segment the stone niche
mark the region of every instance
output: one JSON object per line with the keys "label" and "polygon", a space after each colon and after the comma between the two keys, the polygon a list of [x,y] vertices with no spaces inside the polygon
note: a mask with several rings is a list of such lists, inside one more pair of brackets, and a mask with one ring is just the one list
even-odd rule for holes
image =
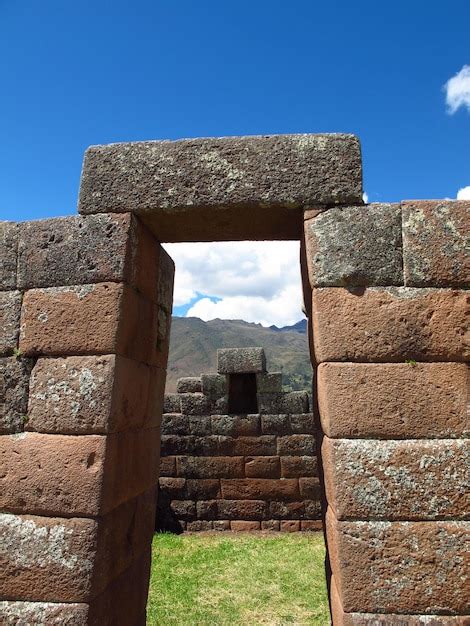
{"label": "stone niche", "polygon": [[313,415],[309,410],[309,397],[306,391],[283,392],[281,372],[267,372],[265,354],[262,347],[218,349],[217,372],[179,379],[176,393],[166,395],[162,420],[161,453],[157,523],[158,529],[174,532],[208,530],[280,530],[284,531],[315,530],[321,528],[320,488],[318,477]]}

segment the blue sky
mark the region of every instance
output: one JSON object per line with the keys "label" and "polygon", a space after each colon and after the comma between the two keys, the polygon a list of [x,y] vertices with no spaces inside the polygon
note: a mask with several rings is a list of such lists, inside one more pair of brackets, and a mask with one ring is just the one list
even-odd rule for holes
{"label": "blue sky", "polygon": [[353,132],[363,141],[364,185],[370,201],[387,201],[408,198],[456,197],[458,189],[470,185],[470,109],[462,106],[452,114],[447,113],[443,85],[470,61],[470,4],[469,0],[380,2],[369,0],[290,1],[260,0],[214,1],[61,1],[0,0],[0,53],[1,83],[0,218],[20,220],[75,213],[83,151],[91,144],[150,139],[224,135],[305,132]]}

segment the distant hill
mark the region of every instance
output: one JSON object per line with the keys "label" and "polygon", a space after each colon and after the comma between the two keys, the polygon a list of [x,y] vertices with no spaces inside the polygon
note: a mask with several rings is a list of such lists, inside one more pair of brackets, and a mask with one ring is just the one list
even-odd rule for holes
{"label": "distant hill", "polygon": [[239,320],[225,320],[217,319],[206,322],[194,317],[187,318],[173,317],[172,322],[169,362],[168,366],[166,392],[175,392],[177,379],[183,376],[197,376],[203,373],[216,372],[216,356],[218,348],[233,347],[259,346],[265,349],[267,360],[268,371],[282,371],[285,390],[310,390],[312,377],[306,332],[306,320],[302,320],[295,325],[281,328],[275,326],[267,328],[260,325]]}

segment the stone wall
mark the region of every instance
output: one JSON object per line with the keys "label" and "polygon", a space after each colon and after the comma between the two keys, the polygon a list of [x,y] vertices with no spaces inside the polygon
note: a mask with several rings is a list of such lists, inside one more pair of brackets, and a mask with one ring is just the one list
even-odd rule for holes
{"label": "stone wall", "polygon": [[[309,400],[307,392],[282,392],[282,373],[266,373],[264,350],[260,348],[218,349],[218,373],[179,379],[177,389],[178,393],[166,395],[162,421],[161,458],[157,520],[159,529],[179,532],[183,530],[275,530],[288,531],[321,529],[320,492],[317,465],[313,417],[309,410]],[[230,386],[240,381],[246,373],[248,384],[251,375],[255,384],[254,389]],[[239,401],[254,413],[227,414],[231,405],[236,408]],[[254,394],[250,408],[250,391]]]}
{"label": "stone wall", "polygon": [[132,214],[64,218],[22,223],[0,223],[2,241],[0,315],[3,332],[1,344],[2,411],[0,415],[0,572],[0,620],[1,624],[144,624],[150,561],[150,543],[154,527],[159,435],[172,304],[173,263],[146,228]]}
{"label": "stone wall", "polygon": [[321,452],[325,492],[324,508],[328,554],[327,572],[334,625],[408,624],[462,625],[470,620],[468,571],[469,499],[470,460],[468,402],[469,361],[470,202],[432,201],[336,207],[305,212],[303,258],[304,291],[309,310],[312,363],[317,366],[317,398],[322,430]]}

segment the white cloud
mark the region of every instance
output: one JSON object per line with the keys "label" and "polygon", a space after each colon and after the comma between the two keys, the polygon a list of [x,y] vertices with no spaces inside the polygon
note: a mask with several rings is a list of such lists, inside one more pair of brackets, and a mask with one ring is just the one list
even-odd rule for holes
{"label": "white cloud", "polygon": [[457,195],[457,200],[470,200],[470,186],[466,186],[458,190]]}
{"label": "white cloud", "polygon": [[302,302],[298,242],[242,242],[165,244],[166,249],[175,262],[176,268],[174,305],[179,306],[187,304],[199,294],[220,298],[216,303],[206,296],[196,302],[188,311],[188,316],[196,316],[206,320],[218,317],[226,319],[242,319],[267,325],[284,325],[294,323],[303,317],[301,310]]}
{"label": "white cloud", "polygon": [[464,65],[460,71],[455,76],[448,80],[444,86],[446,93],[446,102],[449,114],[453,114],[461,107],[466,108],[470,113],[470,65]]}
{"label": "white cloud", "polygon": [[369,200],[368,194],[365,192],[363,192],[362,197],[364,203],[367,204]]}

